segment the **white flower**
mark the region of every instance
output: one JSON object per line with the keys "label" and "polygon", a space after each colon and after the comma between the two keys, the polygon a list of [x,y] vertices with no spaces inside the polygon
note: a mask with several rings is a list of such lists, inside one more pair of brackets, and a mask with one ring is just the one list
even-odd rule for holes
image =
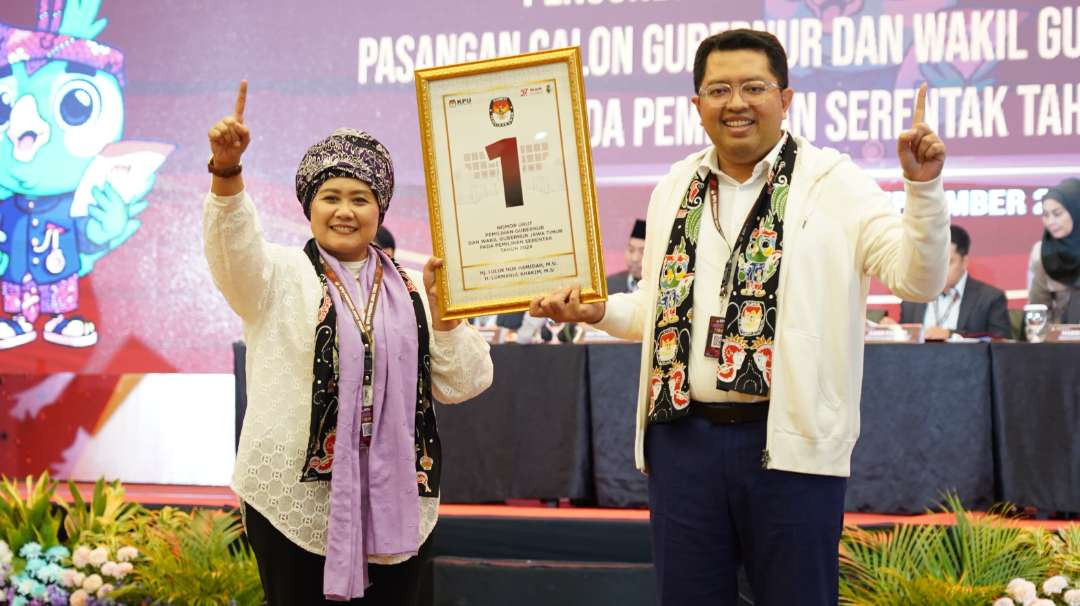
{"label": "white flower", "polygon": [[96,593],[97,599],[104,599],[108,593],[114,589],[113,585],[109,584],[105,584],[100,587]]}
{"label": "white flower", "polygon": [[1061,593],[1068,585],[1068,579],[1062,575],[1057,575],[1046,580],[1042,586],[1043,593],[1046,595],[1052,595]]}
{"label": "white flower", "polygon": [[95,567],[99,567],[108,560],[108,553],[105,547],[98,547],[91,551],[89,555],[89,563]]}
{"label": "white flower", "polygon": [[74,581],[75,577],[78,573],[75,569],[65,569],[61,572],[60,579],[60,583],[62,586],[70,588],[76,586]]}
{"label": "white flower", "polygon": [[11,563],[13,557],[13,553],[7,543],[1,540],[0,541],[0,566],[6,565]]}
{"label": "white flower", "polygon": [[1054,600],[1048,599],[1043,598],[1041,599],[1037,599],[1031,602],[1030,601],[1030,606],[1056,606]]}
{"label": "white flower", "polygon": [[1016,588],[1024,585],[1030,582],[1022,578],[1013,578],[1008,584],[1006,588],[1006,593],[1010,592]]}
{"label": "white flower", "polygon": [[130,546],[120,547],[117,553],[117,560],[120,562],[126,562],[135,559],[139,556],[139,551],[134,547]]}
{"label": "white flower", "polygon": [[82,584],[82,588],[89,592],[96,592],[103,584],[103,579],[97,574],[92,574],[86,578]]}
{"label": "white flower", "polygon": [[100,570],[103,575],[110,576],[115,576],[116,571],[118,564],[112,561],[107,561],[101,566]]}
{"label": "white flower", "polygon": [[87,592],[82,589],[78,589],[69,596],[69,602],[71,606],[85,606],[87,602],[89,596]]}
{"label": "white flower", "polygon": [[1080,589],[1072,589],[1064,592],[1063,598],[1065,602],[1068,606],[1080,606]]}
{"label": "white flower", "polygon": [[1037,596],[1037,589],[1034,583],[1021,578],[1017,578],[1010,581],[1006,589],[1006,593],[1017,602],[1026,605],[1035,600]]}
{"label": "white flower", "polygon": [[113,575],[115,579],[122,579],[130,573],[133,569],[133,565],[129,562],[123,562],[116,565],[116,569]]}
{"label": "white flower", "polygon": [[86,577],[85,573],[77,572],[73,579],[74,587],[81,587]]}
{"label": "white flower", "polygon": [[72,562],[75,567],[80,568],[87,566],[89,562],[89,558],[91,551],[87,546],[81,545],[76,548],[72,555]]}
{"label": "white flower", "polygon": [[1015,606],[1015,602],[1011,598],[1007,597],[1002,597],[995,601],[992,606]]}
{"label": "white flower", "polygon": [[33,589],[35,582],[33,579],[28,576],[22,579],[17,586],[17,592],[26,595],[30,595]]}

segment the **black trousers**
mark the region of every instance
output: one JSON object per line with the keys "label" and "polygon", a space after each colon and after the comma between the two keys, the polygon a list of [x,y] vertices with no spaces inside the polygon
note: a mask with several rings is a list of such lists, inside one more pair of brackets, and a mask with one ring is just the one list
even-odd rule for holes
{"label": "black trousers", "polygon": [[734,606],[738,600],[737,567],[745,566],[757,606],[836,606],[838,599],[838,546],[842,528],[846,478],[766,470],[760,465],[765,444],[765,421],[720,426],[694,415],[674,422],[648,426],[645,447],[649,469],[649,499],[659,606],[707,605],[712,606]]}
{"label": "black trousers", "polygon": [[[253,508],[244,504],[248,539],[257,560],[260,576],[268,606],[338,605],[343,603],[325,600],[323,593],[323,573],[325,557],[310,552],[295,544],[270,524],[268,520]],[[397,565],[381,565],[369,564],[369,578],[371,582],[362,599],[351,600],[349,604],[368,606],[414,606],[418,604],[423,570],[430,557],[430,538],[420,548],[417,556]]]}

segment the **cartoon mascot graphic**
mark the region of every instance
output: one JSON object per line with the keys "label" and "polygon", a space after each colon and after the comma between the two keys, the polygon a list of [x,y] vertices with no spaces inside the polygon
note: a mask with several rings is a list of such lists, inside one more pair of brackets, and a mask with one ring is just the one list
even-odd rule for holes
{"label": "cartoon mascot graphic", "polygon": [[62,346],[88,348],[99,341],[95,323],[79,315],[79,279],[90,273],[97,261],[132,237],[142,223],[136,218],[148,206],[146,197],[154,185],[155,173],[173,147],[159,143],[120,142],[123,130],[123,56],[119,51],[95,41],[107,23],[98,17],[101,0],[40,0],[36,31],[0,23],[0,285],[4,307],[0,319],[0,349],[9,349],[32,342],[38,337],[39,317],[43,340]]}

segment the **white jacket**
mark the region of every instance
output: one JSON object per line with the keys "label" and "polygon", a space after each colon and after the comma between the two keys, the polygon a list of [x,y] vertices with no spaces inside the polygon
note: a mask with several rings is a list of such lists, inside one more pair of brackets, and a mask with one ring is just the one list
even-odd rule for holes
{"label": "white jacket", "polygon": [[[799,148],[787,204],[778,298],[778,312],[767,433],[767,469],[838,476],[850,476],[850,457],[860,429],[859,412],[863,361],[865,305],[871,276],[877,277],[903,300],[930,301],[943,290],[948,262],[949,216],[940,177],[925,183],[906,182],[907,202],[902,217],[875,181],[837,150],[817,148],[797,137]],[[636,293],[611,295],[598,328],[620,338],[642,341],[635,451],[636,466],[645,472],[644,437],[647,422],[648,382],[652,361],[655,310],[658,293],[658,276],[675,216],[694,172],[713,146],[678,161],[655,188],[650,199],[641,286]]]}

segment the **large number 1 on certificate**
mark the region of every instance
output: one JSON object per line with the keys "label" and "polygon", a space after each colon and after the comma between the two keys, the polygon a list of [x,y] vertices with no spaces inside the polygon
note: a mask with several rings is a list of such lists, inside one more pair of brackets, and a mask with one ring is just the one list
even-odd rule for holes
{"label": "large number 1 on certificate", "polygon": [[560,128],[559,98],[556,80],[538,80],[509,87],[455,92],[441,96],[450,171],[454,223],[449,233],[461,254],[461,282],[464,290],[491,289],[544,280],[573,277],[578,274],[572,225],[565,149]]}

